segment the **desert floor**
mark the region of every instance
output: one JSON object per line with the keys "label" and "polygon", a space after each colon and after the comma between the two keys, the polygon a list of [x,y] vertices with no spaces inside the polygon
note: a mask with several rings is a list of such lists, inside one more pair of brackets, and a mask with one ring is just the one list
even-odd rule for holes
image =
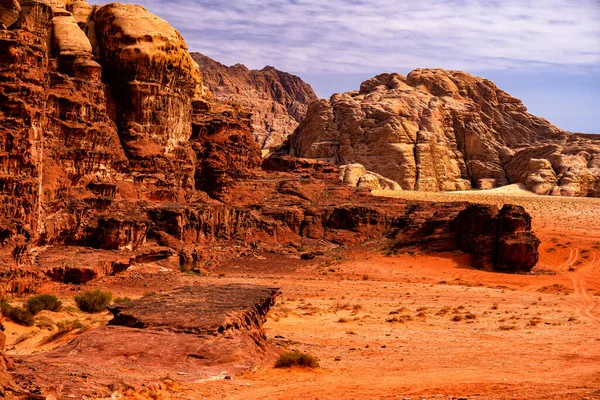
{"label": "desert floor", "polygon": [[[515,275],[478,271],[469,267],[469,257],[460,253],[384,255],[380,242],[348,252],[338,249],[311,261],[285,258],[273,259],[243,257],[225,265],[216,266],[209,276],[147,277],[131,272],[96,283],[118,295],[141,296],[145,291],[166,289],[165,282],[176,286],[184,280],[217,283],[243,282],[278,286],[283,291],[264,328],[274,344],[312,354],[320,360],[321,368],[313,370],[283,369],[261,366],[225,381],[225,373],[201,382],[179,382],[176,374],[170,375],[160,398],[259,399],[430,399],[600,399],[600,199],[553,198],[530,195],[514,186],[502,191],[436,194],[411,192],[377,193],[411,199],[446,201],[463,200],[498,204],[511,203],[523,205],[533,216],[534,229],[542,241],[540,262],[531,275]],[[33,335],[7,322],[9,355],[44,351],[44,332]],[[103,314],[85,322],[91,326],[101,324],[109,317]]]}

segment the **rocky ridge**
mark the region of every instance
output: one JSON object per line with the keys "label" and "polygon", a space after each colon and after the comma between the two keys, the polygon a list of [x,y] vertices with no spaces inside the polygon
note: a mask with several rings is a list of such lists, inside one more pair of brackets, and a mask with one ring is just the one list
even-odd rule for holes
{"label": "rocky ridge", "polygon": [[[405,76],[396,73],[379,75],[362,83],[360,90],[333,95],[330,100],[320,100],[310,105],[307,115],[289,141],[285,150],[292,155],[330,161],[340,166],[359,164],[369,171],[394,181],[404,190],[440,191],[495,188],[513,183],[523,183],[536,194],[600,197],[600,140],[592,135],[581,135],[563,131],[543,119],[528,113],[521,101],[496,87],[491,81],[462,72],[436,69],[418,69]],[[390,186],[372,176],[365,179],[365,185],[376,189]],[[347,183],[358,185],[359,177]]]}
{"label": "rocky ridge", "polygon": [[260,70],[250,70],[242,64],[238,64],[228,67],[200,53],[191,53],[192,57],[199,65],[205,83],[210,89],[215,99],[222,102],[239,104],[245,107],[252,115],[253,136],[261,148],[266,150],[279,146],[296,128],[305,116],[309,104],[318,99],[312,88],[298,77],[278,70],[270,66],[264,68]]}

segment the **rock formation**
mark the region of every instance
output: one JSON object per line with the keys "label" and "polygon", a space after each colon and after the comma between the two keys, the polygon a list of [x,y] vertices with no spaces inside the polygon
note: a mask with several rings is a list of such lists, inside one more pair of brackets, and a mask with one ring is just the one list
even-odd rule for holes
{"label": "rock formation", "polygon": [[[50,394],[58,398],[80,397],[109,398],[116,392],[124,393],[127,389],[135,388],[141,391],[151,380],[159,380],[170,373],[176,372],[183,381],[192,382],[218,375],[226,368],[231,371],[239,371],[252,366],[262,359],[272,360],[277,351],[268,343],[262,326],[270,309],[279,293],[277,289],[247,285],[227,285],[222,287],[208,286],[183,287],[158,295],[147,296],[124,305],[114,306],[110,310],[116,315],[109,325],[87,332],[50,351],[37,355],[19,358],[19,380],[29,392]],[[60,359],[60,365],[55,364],[56,359]]]}
{"label": "rock formation", "polygon": [[298,77],[278,70],[269,65],[261,70],[250,70],[241,64],[228,67],[211,59],[199,53],[191,53],[194,60],[199,64],[205,83],[210,89],[215,99],[223,102],[239,104],[245,107],[252,115],[253,136],[262,149],[269,149],[280,145],[296,128],[305,115],[309,104],[318,99],[312,88]]}
{"label": "rock formation", "polygon": [[366,169],[397,182],[405,190],[438,191],[493,188],[513,183],[523,183],[536,194],[600,197],[600,138],[563,131],[543,119],[530,114],[520,100],[499,89],[490,81],[461,72],[431,69],[418,69],[405,76],[398,74],[381,74],[362,83],[360,90],[332,96],[330,100],[320,100],[310,106],[306,117],[289,140],[287,151],[292,155],[331,161],[338,165],[361,164]]}

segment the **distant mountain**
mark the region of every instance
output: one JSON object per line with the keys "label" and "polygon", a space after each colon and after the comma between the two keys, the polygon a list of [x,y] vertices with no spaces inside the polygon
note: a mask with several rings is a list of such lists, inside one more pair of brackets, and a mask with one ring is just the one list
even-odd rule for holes
{"label": "distant mountain", "polygon": [[268,66],[260,70],[251,70],[240,63],[229,67],[199,53],[191,53],[192,57],[199,65],[205,83],[210,89],[217,101],[237,103],[243,106],[253,114],[252,121],[255,139],[263,149],[280,145],[296,128],[305,115],[309,104],[318,99],[311,86],[298,77]]}
{"label": "distant mountain", "polygon": [[348,183],[370,186],[394,187],[386,179],[394,181],[404,190],[438,191],[494,188],[514,183],[524,183],[530,191],[541,194],[600,197],[600,137],[596,135],[577,134],[561,130],[546,120],[529,113],[521,101],[502,90],[490,81],[464,72],[435,69],[418,69],[405,76],[398,74],[381,74],[362,83],[360,90],[333,95],[330,100],[320,100],[310,106],[306,117],[289,140],[289,151],[292,155],[331,161],[344,168]]}

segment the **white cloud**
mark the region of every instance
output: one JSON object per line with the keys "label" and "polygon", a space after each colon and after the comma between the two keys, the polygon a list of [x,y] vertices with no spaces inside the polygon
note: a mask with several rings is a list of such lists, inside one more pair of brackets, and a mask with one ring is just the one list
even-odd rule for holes
{"label": "white cloud", "polygon": [[475,71],[566,66],[574,68],[596,68],[600,62],[600,2],[596,0],[425,0],[418,1],[378,0],[264,0],[170,0],[126,0],[144,6],[150,11],[165,19],[182,32],[191,50],[202,52],[226,64],[242,62],[252,68],[260,68],[267,64],[296,73],[354,73],[412,69],[418,67],[437,67]]}

